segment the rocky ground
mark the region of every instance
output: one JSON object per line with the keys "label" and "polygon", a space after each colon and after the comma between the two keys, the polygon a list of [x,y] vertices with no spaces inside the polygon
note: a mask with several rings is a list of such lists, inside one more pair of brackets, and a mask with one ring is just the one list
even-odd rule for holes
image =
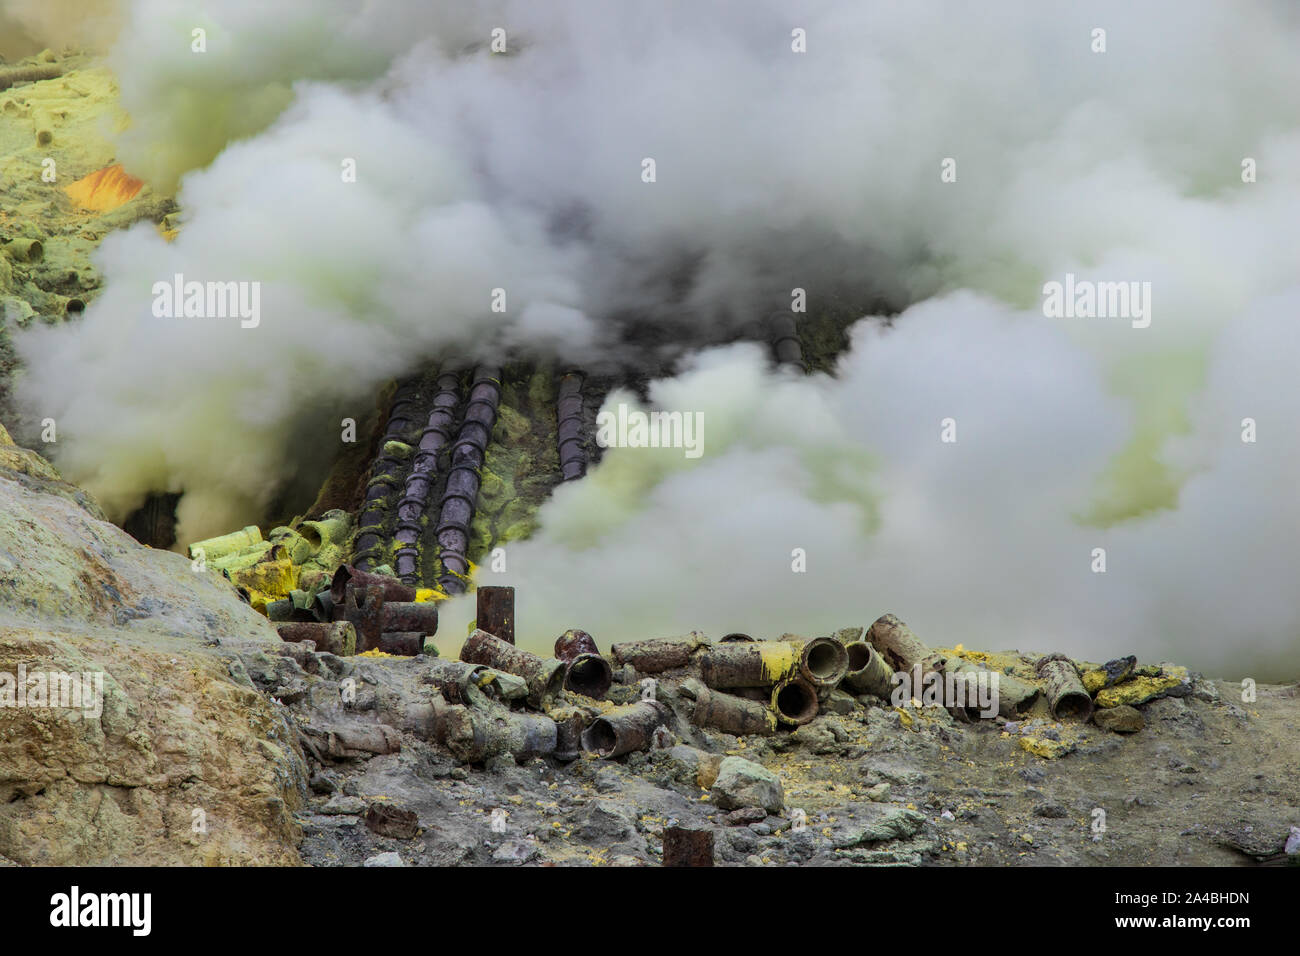
{"label": "rocky ground", "polygon": [[[1296,755],[1300,716],[1296,687],[1260,687],[1255,705],[1242,706],[1238,686],[1197,679],[1185,696],[1157,699],[1140,708],[1146,727],[1134,734],[1059,725],[1041,718],[961,724],[937,707],[854,706],[848,714],[823,716],[791,733],[743,738],[697,730],[679,716],[675,735],[664,747],[606,761],[587,754],[568,764],[540,757],[520,763],[505,755],[480,766],[463,765],[419,733],[402,732],[401,751],[318,765],[301,820],[303,860],[316,865],[371,863],[439,864],[656,865],[665,825],[714,826],[718,863],[741,865],[838,864],[1240,864],[1282,852],[1290,828],[1300,820]],[[317,660],[315,675],[302,671],[292,657],[265,657],[256,678],[271,690],[294,685],[292,711],[311,721],[374,720],[401,726],[424,663],[419,659]],[[396,838],[372,833],[365,816],[372,806],[412,811],[419,829]],[[337,705],[334,687],[346,671],[363,689],[351,707]],[[1060,757],[1040,757],[1021,742],[1037,738],[1068,740]],[[684,712],[668,681],[660,682],[660,697]],[[612,697],[636,699],[636,685],[616,685]]]}

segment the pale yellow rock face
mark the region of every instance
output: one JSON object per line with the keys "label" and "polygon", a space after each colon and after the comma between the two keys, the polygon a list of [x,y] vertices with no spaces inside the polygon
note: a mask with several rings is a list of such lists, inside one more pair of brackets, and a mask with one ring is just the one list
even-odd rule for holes
{"label": "pale yellow rock face", "polygon": [[299,806],[304,770],[292,730],[276,704],[254,690],[235,685],[218,656],[114,639],[113,631],[78,632],[0,627],[0,672],[16,673],[20,662],[32,671],[104,672],[102,713],[51,707],[0,708],[0,854],[17,863],[43,865],[294,865],[299,834],[291,813]]}
{"label": "pale yellow rock face", "polygon": [[[77,502],[51,466],[33,452],[15,448],[0,428],[0,860],[26,864],[130,864],[153,865],[297,864],[299,834],[292,815],[305,795],[305,766],[295,735],[279,706],[230,673],[231,647],[281,644],[271,624],[239,600],[232,586],[212,572],[197,572],[182,556],[145,547]],[[6,673],[11,700],[21,665],[27,674],[103,672],[102,710],[50,706],[6,706]]]}

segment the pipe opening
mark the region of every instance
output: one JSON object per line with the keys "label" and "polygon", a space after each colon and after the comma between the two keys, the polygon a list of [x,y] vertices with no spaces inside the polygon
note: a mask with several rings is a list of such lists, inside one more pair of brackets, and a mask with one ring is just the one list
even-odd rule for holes
{"label": "pipe opening", "polygon": [[1091,699],[1085,694],[1075,693],[1068,693],[1063,695],[1057,700],[1053,716],[1060,720],[1075,720],[1086,721],[1091,715],[1093,708]]}
{"label": "pipe opening", "polygon": [[855,672],[863,670],[870,664],[872,657],[871,645],[864,642],[856,642],[846,647],[849,663],[849,672]]}
{"label": "pipe opening", "polygon": [[806,684],[796,681],[787,681],[777,689],[773,697],[773,705],[782,718],[793,723],[804,723],[816,716],[818,705],[816,694]]}
{"label": "pipe opening", "polygon": [[824,643],[811,647],[808,652],[806,660],[808,671],[816,678],[820,680],[831,680],[840,674],[844,656],[841,651],[842,646],[834,643]]}
{"label": "pipe opening", "polygon": [[581,655],[569,667],[564,686],[577,693],[593,698],[601,698],[607,693],[612,683],[612,670],[609,664],[604,658],[590,655]]}
{"label": "pipe opening", "polygon": [[584,733],[582,741],[586,749],[602,757],[607,756],[615,750],[618,740],[617,734],[608,720],[601,718],[591,724]]}

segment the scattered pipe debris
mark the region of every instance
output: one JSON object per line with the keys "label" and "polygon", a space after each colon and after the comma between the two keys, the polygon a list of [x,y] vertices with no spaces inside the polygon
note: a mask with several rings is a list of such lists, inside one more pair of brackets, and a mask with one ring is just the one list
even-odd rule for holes
{"label": "scattered pipe debris", "polygon": [[849,663],[848,653],[844,645],[829,637],[819,637],[803,643],[799,648],[799,672],[809,684],[819,689],[832,689],[838,685],[848,671]]}
{"label": "scattered pipe debris", "polygon": [[448,704],[435,697],[435,738],[459,759],[468,763],[480,763],[494,756],[508,753],[517,760],[555,752],[557,740],[557,725],[549,716],[512,711],[497,703],[484,701],[471,706]]}
{"label": "scattered pipe debris", "polygon": [[29,66],[6,69],[0,69],[0,91],[6,90],[18,84],[41,81],[57,78],[63,75],[65,71],[65,67],[61,65],[49,65],[47,66]]}
{"label": "scattered pipe debris", "polygon": [[528,703],[538,709],[546,709],[562,689],[565,675],[564,663],[557,659],[545,659],[507,643],[481,629],[475,629],[461,648],[460,659],[465,662],[486,665],[524,678],[528,684]]}
{"label": "scattered pipe debris", "polygon": [[363,588],[373,584],[382,587],[385,601],[400,602],[414,602],[416,598],[416,590],[395,577],[363,571],[351,565],[344,564],[337,569],[331,580],[329,593],[334,603],[340,605],[344,602],[348,584]]}
{"label": "scattered pipe debris", "polygon": [[738,642],[711,646],[701,654],[700,667],[703,680],[710,688],[769,687],[796,673],[800,666],[801,649],[798,644],[788,641],[757,641],[752,643]]}

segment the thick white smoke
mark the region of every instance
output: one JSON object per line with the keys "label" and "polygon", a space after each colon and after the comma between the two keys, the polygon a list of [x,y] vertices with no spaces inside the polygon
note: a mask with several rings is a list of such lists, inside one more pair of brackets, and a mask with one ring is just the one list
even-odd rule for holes
{"label": "thick white smoke", "polygon": [[[556,494],[537,540],[510,546],[508,582],[520,585],[520,622],[537,647],[566,626],[585,626],[602,642],[693,627],[773,633],[828,627],[894,610],[935,641],[1061,648],[1096,657],[1129,649],[1225,670],[1246,646],[1252,666],[1280,668],[1295,648],[1300,602],[1287,587],[1300,445],[1285,431],[1296,410],[1284,377],[1295,355],[1297,165],[1300,161],[1300,23],[1289,5],[1216,3],[814,4],[669,2],[649,8],[578,2],[463,8],[422,3],[231,3],[201,15],[199,3],[133,0],[113,59],[134,124],[120,158],[162,186],[190,168],[179,195],[188,223],[171,246],[146,227],[106,239],[100,256],[110,285],[77,327],[46,331],[25,341],[27,406],[60,422],[61,465],[121,514],[151,489],[181,489],[184,538],[253,521],[308,447],[336,439],[338,415],[360,411],[380,380],[448,355],[557,354],[572,362],[628,361],[624,332],[673,352],[744,329],[803,286],[813,309],[838,301],[921,302],[892,323],[861,322],[835,379],[772,377],[757,350],[736,346],[709,353],[652,393],[663,407],[706,413],[705,457],[692,463],[673,451],[615,450],[589,478]],[[260,280],[262,323],[153,318],[149,288],[179,272],[198,280]],[[1044,319],[1042,284],[1072,272],[1082,279],[1152,283],[1151,327],[1120,319]],[[209,54],[190,53],[191,27],[207,27]],[[506,30],[512,55],[490,53],[493,28]],[[1107,548],[1107,574],[1091,573],[1092,548]],[[940,420],[955,418],[958,442],[940,443]],[[808,572],[791,572],[791,549],[807,550]],[[1240,441],[1245,417],[1259,422],[1259,442]],[[508,292],[505,314],[489,310],[496,287]],[[940,181],[944,159],[956,160],[956,182]],[[345,158],[356,159],[357,182],[339,176]],[[807,52],[791,50],[793,30],[806,31]],[[1248,156],[1259,181],[1242,182]]]}

